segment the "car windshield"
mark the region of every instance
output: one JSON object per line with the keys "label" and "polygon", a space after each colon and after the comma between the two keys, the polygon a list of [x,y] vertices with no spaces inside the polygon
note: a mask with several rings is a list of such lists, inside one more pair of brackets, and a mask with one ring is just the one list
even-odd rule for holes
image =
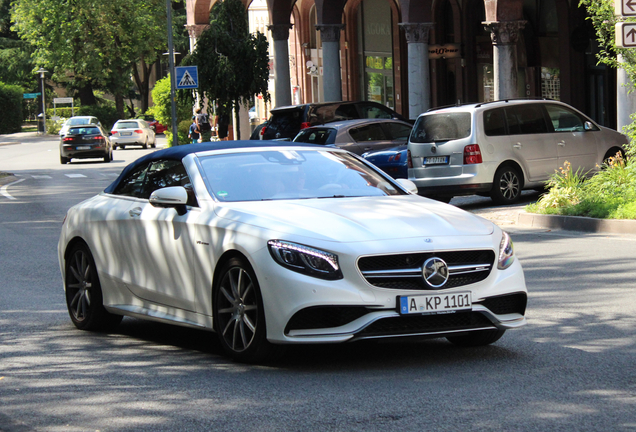
{"label": "car windshield", "polygon": [[135,129],[139,127],[138,123],[134,121],[127,121],[123,122],[117,122],[113,128],[114,129]]}
{"label": "car windshield", "polygon": [[353,156],[343,152],[302,150],[273,150],[265,151],[246,152],[208,156],[200,159],[209,192],[219,200],[226,202],[293,199],[345,198],[350,197],[400,195],[406,194],[384,177]]}
{"label": "car windshield", "polygon": [[336,130],[332,128],[315,128],[311,129],[305,129],[300,131],[298,135],[294,138],[293,142],[298,142],[316,144],[329,144],[334,143],[334,139],[336,134]]}
{"label": "car windshield", "polygon": [[67,125],[79,125],[86,124],[90,123],[90,118],[83,117],[85,118],[72,118],[67,121]]}
{"label": "car windshield", "polygon": [[442,113],[425,115],[420,117],[413,128],[410,139],[411,142],[424,143],[454,140],[468,137],[471,133],[471,113]]}
{"label": "car windshield", "polygon": [[69,135],[77,134],[78,135],[87,135],[100,134],[99,128],[95,127],[74,127],[69,129]]}

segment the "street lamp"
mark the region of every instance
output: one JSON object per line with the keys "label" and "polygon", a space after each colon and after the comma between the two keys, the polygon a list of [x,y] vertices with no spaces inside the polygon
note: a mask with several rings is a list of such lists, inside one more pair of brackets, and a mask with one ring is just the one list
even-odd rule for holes
{"label": "street lamp", "polygon": [[48,71],[41,67],[36,73],[39,73],[41,81],[41,91],[42,93],[41,98],[42,102],[43,128],[43,134],[46,134],[46,123],[45,102],[45,96],[44,85],[45,73],[48,73]]}

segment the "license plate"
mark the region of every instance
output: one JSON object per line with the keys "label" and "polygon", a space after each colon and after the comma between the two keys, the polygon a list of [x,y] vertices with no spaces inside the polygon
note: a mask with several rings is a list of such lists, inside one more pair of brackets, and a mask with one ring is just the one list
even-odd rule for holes
{"label": "license plate", "polygon": [[471,292],[457,292],[457,293],[426,295],[404,296],[398,297],[399,313],[404,315],[411,314],[443,314],[454,313],[458,311],[472,310]]}
{"label": "license plate", "polygon": [[425,157],[424,160],[424,165],[445,164],[449,163],[448,162],[448,156],[437,156],[433,157]]}
{"label": "license plate", "polygon": [[90,150],[91,148],[91,146],[79,146],[75,149],[80,150]]}
{"label": "license plate", "polygon": [[124,136],[131,136],[132,134],[132,132],[122,132],[121,135]]}

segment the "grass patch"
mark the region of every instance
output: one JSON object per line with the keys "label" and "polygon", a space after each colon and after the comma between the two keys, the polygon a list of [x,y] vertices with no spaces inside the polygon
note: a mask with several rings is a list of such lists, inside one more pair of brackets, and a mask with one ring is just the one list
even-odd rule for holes
{"label": "grass patch", "polygon": [[619,154],[612,158],[603,166],[599,172],[586,181],[586,176],[580,172],[572,172],[571,166],[567,163],[552,175],[548,184],[548,192],[542,196],[536,203],[526,206],[526,212],[553,215],[582,216],[605,219],[636,219],[636,160],[629,152],[626,160]]}
{"label": "grass patch", "polygon": [[22,126],[22,132],[37,132],[38,130],[37,126]]}

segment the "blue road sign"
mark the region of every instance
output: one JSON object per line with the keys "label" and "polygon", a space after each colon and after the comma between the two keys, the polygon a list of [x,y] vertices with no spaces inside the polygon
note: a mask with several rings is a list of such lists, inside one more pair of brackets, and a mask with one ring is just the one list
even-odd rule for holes
{"label": "blue road sign", "polygon": [[176,85],[176,89],[189,89],[198,88],[198,71],[197,66],[181,66],[175,68]]}
{"label": "blue road sign", "polygon": [[41,94],[41,92],[37,92],[39,93],[24,93],[23,96],[24,99],[34,99],[40,96]]}

